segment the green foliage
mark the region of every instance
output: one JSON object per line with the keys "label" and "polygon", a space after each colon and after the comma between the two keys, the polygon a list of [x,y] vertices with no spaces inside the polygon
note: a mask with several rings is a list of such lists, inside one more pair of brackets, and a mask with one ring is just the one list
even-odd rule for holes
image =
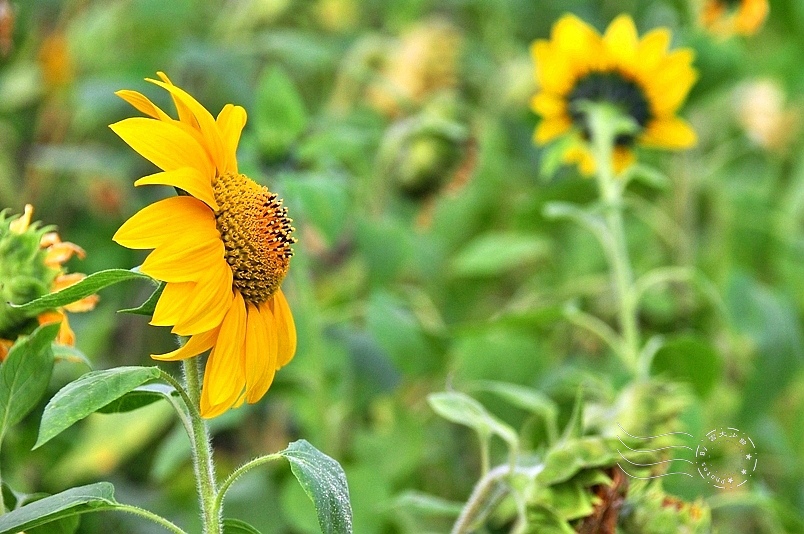
{"label": "green foliage", "polygon": [[51,343],[56,336],[60,325],[56,323],[41,326],[29,336],[18,341],[10,350],[7,358],[0,366],[0,444],[10,427],[18,423],[33,409],[44,394],[48,385],[53,367],[53,353],[51,349]]}
{"label": "green foliage", "polygon": [[95,412],[115,403],[107,411],[128,411],[133,403],[142,406],[155,400],[153,390],[126,401],[120,399],[146,382],[156,379],[161,375],[157,367],[120,367],[107,370],[90,372],[64,387],[50,400],[43,413],[38,437],[34,448],[40,447],[77,422]]}

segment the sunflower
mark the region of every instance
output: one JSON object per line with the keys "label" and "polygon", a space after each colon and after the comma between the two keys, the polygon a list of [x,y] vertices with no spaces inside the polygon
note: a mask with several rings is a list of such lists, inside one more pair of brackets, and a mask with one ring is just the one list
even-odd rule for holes
{"label": "sunflower", "polygon": [[768,0],[705,0],[700,15],[701,24],[709,31],[719,36],[726,37],[735,34],[746,36],[755,34],[763,24],[769,12],[769,5]]}
{"label": "sunflower", "polygon": [[10,281],[7,286],[0,281],[0,297],[4,300],[0,305],[0,362],[5,359],[17,336],[28,332],[37,324],[60,322],[60,327],[55,342],[61,345],[75,346],[75,335],[69,324],[66,313],[84,312],[92,310],[98,301],[98,295],[92,295],[56,309],[45,311],[33,319],[21,314],[5,305],[5,301],[21,303],[43,296],[49,290],[54,293],[80,281],[87,276],[80,273],[67,273],[62,265],[74,256],[84,259],[85,251],[74,243],[62,241],[58,233],[31,223],[33,207],[27,204],[22,215],[17,218],[6,220],[4,214],[0,214],[0,279]]}
{"label": "sunflower", "polygon": [[544,144],[566,134],[572,136],[563,155],[565,161],[578,163],[583,174],[593,174],[595,163],[587,143],[591,134],[586,117],[576,106],[580,101],[607,102],[616,106],[636,124],[637,130],[631,134],[618,136],[614,152],[614,169],[619,173],[634,161],[633,147],[637,144],[666,149],[682,149],[695,145],[696,135],[687,122],[675,116],[697,77],[696,71],[692,68],[693,52],[688,49],[668,51],[672,33],[667,28],[656,28],[639,39],[633,20],[627,15],[620,15],[613,21],[602,36],[593,28],[575,16],[568,14],[559,19],[553,27],[550,40],[536,40],[530,49],[536,66],[536,79],[541,91],[531,100],[531,108],[543,118],[533,135],[537,144]]}
{"label": "sunflower", "polygon": [[166,283],[151,320],[151,325],[172,326],[172,333],[190,338],[180,349],[151,358],[168,361],[183,360],[211,350],[206,363],[200,403],[201,415],[210,419],[243,402],[256,403],[269,389],[276,371],[290,361],[296,350],[296,330],[288,304],[280,286],[288,269],[294,243],[292,221],[278,196],[237,171],[236,149],[247,117],[244,108],[227,104],[215,118],[189,94],[171,83],[161,71],[158,80],[146,79],[169,92],[178,112],[178,120],[173,119],[139,92],[125,90],[115,93],[148,117],[127,118],[109,127],[130,146],[163,171],[137,180],[134,185],[169,185],[182,193],[147,206],[124,223],[112,239],[131,249],[153,249],[141,266],[141,272]]}

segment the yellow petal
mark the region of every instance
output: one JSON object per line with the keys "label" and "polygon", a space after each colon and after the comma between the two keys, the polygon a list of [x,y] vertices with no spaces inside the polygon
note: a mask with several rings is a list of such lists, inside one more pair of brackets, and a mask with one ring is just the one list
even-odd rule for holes
{"label": "yellow petal", "polygon": [[163,354],[152,354],[151,358],[161,361],[174,361],[183,360],[200,354],[211,348],[215,343],[218,336],[219,328],[213,330],[194,335],[181,347],[171,352]]}
{"label": "yellow petal", "polygon": [[162,121],[171,122],[171,118],[157,106],[150,101],[147,97],[136,91],[130,90],[121,90],[114,93],[141,112],[151,117]]}
{"label": "yellow petal", "polygon": [[682,149],[691,147],[695,145],[697,141],[697,135],[687,122],[677,117],[672,117],[668,118],[656,120],[649,123],[645,131],[640,138],[640,142],[646,145],[662,148],[673,149]]}
{"label": "yellow petal", "polygon": [[630,71],[634,66],[638,41],[638,34],[632,18],[628,14],[623,14],[615,18],[608,27],[604,35],[603,40],[610,56],[615,60],[617,65]]}
{"label": "yellow petal", "polygon": [[539,40],[533,43],[531,50],[535,65],[537,82],[544,91],[560,95],[566,94],[572,87],[575,81],[575,76],[572,67],[560,50],[555,49],[549,41]]}
{"label": "yellow petal", "polygon": [[[190,108],[180,99],[175,95],[171,93],[171,97],[176,107],[180,122],[194,129],[198,129],[198,124]],[[157,74],[161,80],[167,84],[172,86],[174,85],[164,72],[157,72]]]}
{"label": "yellow petal", "polygon": [[144,249],[155,248],[165,243],[185,235],[192,235],[198,233],[204,235],[217,230],[214,214],[205,204],[195,198],[187,196],[179,196],[165,199],[148,205],[126,221],[118,230],[112,239],[122,246],[133,249]]}
{"label": "yellow petal", "polygon": [[586,146],[579,142],[569,146],[562,155],[562,159],[565,163],[577,165],[582,175],[587,176],[591,176],[595,173],[596,167],[596,163],[592,154]]}
{"label": "yellow petal", "polygon": [[297,342],[297,338],[295,325],[292,314],[281,288],[276,293],[271,301],[273,305],[272,309],[277,332],[278,353],[277,354],[277,370],[289,363],[295,354]]}
{"label": "yellow petal", "polygon": [[246,320],[246,308],[242,297],[237,292],[221,325],[219,334],[215,345],[208,359],[205,371],[203,388],[208,398],[209,406],[215,406],[230,400],[233,404],[242,391],[245,384],[243,365],[243,355],[245,344]]}
{"label": "yellow petal", "polygon": [[566,116],[562,116],[543,120],[536,129],[534,137],[535,141],[539,144],[544,144],[569,131],[572,125],[571,120]]}
{"label": "yellow petal", "polygon": [[214,176],[214,167],[204,148],[190,135],[181,128],[173,124],[149,118],[136,117],[123,120],[109,126],[112,130],[137,152],[163,170],[170,171],[187,167],[192,167],[196,168],[211,181]]}
{"label": "yellow petal", "polygon": [[545,118],[552,118],[566,113],[567,108],[566,103],[566,99],[547,93],[540,93],[531,98],[531,109],[540,115]]}
{"label": "yellow petal", "polygon": [[206,144],[206,148],[211,159],[216,168],[221,172],[225,172],[226,164],[226,159],[221,136],[214,118],[207,110],[190,95],[181,89],[174,85],[151,79],[146,80],[157,85],[170,92],[175,98],[186,106],[191,111],[197,122],[198,126],[204,137]]}
{"label": "yellow petal", "polygon": [[551,37],[554,44],[572,64],[572,70],[577,75],[585,73],[588,69],[591,57],[600,49],[601,39],[597,31],[591,26],[573,14],[568,14],[561,17],[554,25],[551,32]]}
{"label": "yellow petal", "polygon": [[236,153],[242,130],[246,124],[247,116],[243,107],[227,104],[221,111],[216,120],[222,139],[224,152],[226,157],[226,162],[224,172],[238,173],[238,169],[236,157]]}
{"label": "yellow petal", "polygon": [[277,357],[278,347],[277,330],[270,307],[267,303],[263,303],[257,308],[250,305],[248,319],[246,337],[245,365],[246,373],[246,400],[250,403],[255,403],[265,395],[273,380],[277,366]]}
{"label": "yellow petal", "polygon": [[168,326],[175,325],[181,318],[186,309],[186,305],[194,297],[196,284],[195,282],[172,282],[166,284],[164,289],[156,305],[150,324],[154,326]]}
{"label": "yellow petal", "polygon": [[167,185],[179,188],[185,191],[194,197],[204,202],[215,211],[220,209],[215,199],[210,179],[191,166],[171,171],[158,173],[138,179],[134,184],[135,186],[148,185]]}
{"label": "yellow petal", "polygon": [[620,174],[621,173],[630,167],[635,163],[636,159],[635,153],[630,148],[617,146],[614,150],[612,165],[616,174]]}
{"label": "yellow petal", "polygon": [[49,267],[58,268],[70,259],[74,255],[75,255],[82,259],[86,256],[86,252],[81,247],[70,242],[58,242],[60,243],[55,243],[47,248],[44,263]]}
{"label": "yellow petal", "polygon": [[231,269],[224,261],[211,268],[198,282],[193,299],[188,302],[180,320],[175,325],[172,331],[180,335],[189,335],[210,329],[220,324],[231,305],[233,297],[232,284],[233,277]]}
{"label": "yellow petal", "polygon": [[183,282],[198,281],[205,272],[221,263],[225,263],[224,256],[225,250],[224,245],[218,236],[200,236],[189,235],[172,242],[162,244],[149,254],[141,266],[140,271],[156,279],[168,282]]}
{"label": "yellow petal", "polygon": [[671,41],[672,36],[670,30],[666,28],[656,28],[645,34],[639,44],[637,50],[637,56],[639,59],[637,66],[638,71],[647,75],[652,74],[666,54]]}

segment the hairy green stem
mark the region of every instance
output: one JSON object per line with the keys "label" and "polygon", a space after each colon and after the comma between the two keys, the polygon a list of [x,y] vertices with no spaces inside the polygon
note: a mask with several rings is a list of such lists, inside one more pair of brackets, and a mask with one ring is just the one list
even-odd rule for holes
{"label": "hairy green stem", "polygon": [[221,534],[221,513],[215,505],[217,492],[215,477],[212,448],[207,426],[198,409],[200,400],[201,382],[198,358],[190,358],[182,361],[187,394],[191,404],[189,408],[192,431],[191,439],[193,454],[193,461],[197,487],[201,505],[204,534]]}
{"label": "hairy green stem", "polygon": [[133,514],[150,520],[162,526],[166,529],[177,534],[187,534],[185,531],[170,521],[145,509],[136,506],[124,504],[115,504],[115,510]]}
{"label": "hairy green stem", "polygon": [[217,493],[214,504],[216,510],[222,510],[223,500],[230,486],[241,476],[251,469],[280,458],[283,456],[278,453],[264,456],[252,460],[241,466],[231,473],[221,485]]}
{"label": "hairy green stem", "polygon": [[618,320],[622,337],[620,356],[631,372],[643,374],[642,368],[639,364],[639,351],[640,339],[637,317],[637,305],[634,293],[634,278],[627,246],[623,218],[623,194],[625,182],[617,179],[613,167],[615,141],[618,135],[622,133],[619,112],[607,106],[593,106],[586,112],[592,135],[592,148],[596,163],[596,172],[599,191],[605,210],[605,222],[610,239],[607,255],[618,304]]}
{"label": "hairy green stem", "polygon": [[462,510],[451,531],[451,534],[466,534],[470,532],[474,524],[479,518],[483,510],[487,508],[490,500],[494,493],[493,490],[504,478],[511,474],[512,470],[508,464],[498,466],[491,470],[482,477],[475,486],[469,499]]}

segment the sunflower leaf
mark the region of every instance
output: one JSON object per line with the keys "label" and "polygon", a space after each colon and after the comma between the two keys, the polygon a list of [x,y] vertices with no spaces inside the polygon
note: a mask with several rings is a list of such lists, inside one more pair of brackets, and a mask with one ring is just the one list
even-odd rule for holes
{"label": "sunflower leaf", "polygon": [[106,414],[113,413],[122,413],[129,412],[148,405],[163,399],[167,399],[176,393],[175,388],[169,385],[160,383],[154,383],[152,384],[146,384],[135,388],[112,402],[97,410],[97,412]]}
{"label": "sunflower leaf", "polygon": [[137,307],[118,310],[118,313],[125,313],[141,315],[152,316],[155,310],[156,305],[164,290],[166,283],[161,281],[158,286],[144,303]]}
{"label": "sunflower leaf", "polygon": [[323,534],[352,534],[352,513],[348,485],[343,469],[337,461],[319,451],[308,442],[302,439],[292,443],[284,450],[279,453],[290,462],[291,470],[314,505],[317,513],[319,525]]}
{"label": "sunflower leaf", "polygon": [[99,290],[120,282],[136,279],[154,280],[152,278],[142,273],[130,270],[120,269],[109,269],[91,274],[79,282],[61,290],[41,297],[21,305],[10,304],[10,306],[21,311],[34,315],[72,303],[94,294]]}
{"label": "sunflower leaf", "polygon": [[0,534],[9,534],[24,531],[28,531],[38,526],[90,511],[102,511],[116,508],[118,504],[114,498],[114,489],[111,483],[105,482],[93,484],[69,489],[65,491],[33,502],[0,516]]}
{"label": "sunflower leaf", "polygon": [[17,342],[10,350],[7,358],[0,368],[0,441],[8,428],[17,423],[32,410],[45,392],[50,379],[53,366],[53,354],[51,348],[51,343],[58,333],[60,324],[54,323],[39,327],[28,337]]}
{"label": "sunflower leaf", "polygon": [[116,401],[139,386],[160,376],[159,368],[155,367],[120,367],[107,370],[90,372],[63,387],[49,402],[43,413],[37,441],[33,448],[35,449],[47,442],[78,421]]}
{"label": "sunflower leaf", "polygon": [[482,404],[467,395],[457,392],[441,392],[428,395],[427,400],[433,410],[442,417],[452,422],[470,427],[481,436],[488,436],[494,434],[502,438],[513,450],[518,448],[518,436],[515,430],[489,413]]}

